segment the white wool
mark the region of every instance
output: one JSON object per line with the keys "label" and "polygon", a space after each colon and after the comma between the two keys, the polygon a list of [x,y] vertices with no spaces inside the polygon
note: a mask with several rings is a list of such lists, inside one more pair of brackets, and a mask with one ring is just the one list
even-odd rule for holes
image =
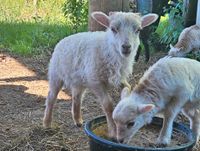
{"label": "white wool", "polygon": [[115,85],[119,85],[122,79],[126,79],[132,72],[132,65],[133,67],[135,53],[133,52],[130,56],[126,58],[121,57],[119,53],[115,51],[115,47],[108,44],[108,39],[106,36],[107,32],[87,32],[83,33],[79,33],[66,38],[60,41],[57,45],[53,54],[52,58],[50,62],[49,71],[49,81],[54,79],[50,76],[58,75],[60,79],[64,81],[66,87],[70,89],[73,84],[77,85],[79,84],[86,85],[91,82],[99,82],[102,80],[107,81],[108,78],[109,84]]}
{"label": "white wool", "polygon": [[72,116],[75,124],[79,127],[83,123],[81,111],[81,98],[86,88],[89,88],[95,95],[101,104],[106,115],[109,135],[112,138],[115,134],[115,125],[112,116],[113,107],[112,104],[112,100],[108,93],[108,87],[113,86],[118,87],[121,83],[130,88],[132,87],[127,83],[128,78],[132,73],[134,60],[139,44],[139,30],[143,27],[148,26],[156,20],[158,16],[155,14],[149,14],[142,17],[135,13],[113,12],[108,16],[101,12],[93,12],[92,14],[93,18],[103,26],[107,27],[107,31],[88,32],[78,33],[67,37],[61,40],[56,46],[54,52],[50,61],[48,74],[49,78],[49,93],[46,100],[46,107],[43,122],[44,127],[51,127],[53,108],[58,93],[62,86],[72,91]]}
{"label": "white wool", "polygon": [[[152,83],[150,84],[158,85],[159,90],[155,90],[160,92],[159,95],[164,99],[168,99],[164,97],[166,96],[170,96],[169,97],[176,94],[175,92],[180,91],[186,91],[191,94],[188,96],[190,100],[194,100],[194,92],[196,95],[196,93],[200,92],[200,77],[200,72],[198,72],[200,68],[200,63],[197,61],[192,59],[182,58],[168,58],[166,57],[161,59],[146,71],[142,78],[140,80],[139,84],[148,79]],[[200,98],[200,93],[198,97]],[[195,87],[195,91],[194,90]]]}
{"label": "white wool", "polygon": [[135,87],[133,91],[122,99],[119,103],[114,110],[113,114],[113,118],[116,123],[117,127],[122,127],[123,123],[127,123],[127,121],[134,121],[135,125],[130,129],[124,128],[118,129],[118,138],[123,139],[127,141],[143,126],[151,121],[154,116],[158,113],[162,111],[166,120],[158,138],[158,143],[165,144],[169,144],[171,139],[172,128],[172,124],[174,119],[178,113],[182,110],[185,115],[189,118],[191,128],[196,135],[198,141],[200,134],[200,111],[199,113],[200,107],[200,62],[192,59],[182,58],[177,58],[166,57],[161,59],[148,69]]}
{"label": "white wool", "polygon": [[[121,37],[114,37],[112,31],[108,28],[106,32],[101,31],[93,32],[87,32],[75,34],[65,38],[58,43],[53,54],[52,58],[50,62],[49,71],[49,80],[51,81],[56,74],[60,79],[64,81],[65,86],[68,88],[75,84],[87,85],[89,83],[102,81],[106,82],[110,85],[118,86],[122,81],[127,80],[128,76],[132,74],[134,59],[137,49],[139,45],[139,35],[135,35],[132,30],[133,30],[133,26],[137,27],[141,26],[141,17],[135,14],[135,18],[133,13],[125,13],[119,12],[109,18],[112,20],[116,20],[110,23],[118,26],[118,24],[123,28],[124,26],[124,31],[121,31]],[[125,42],[130,42],[132,46],[131,54],[127,57],[123,56],[120,50],[121,45]],[[126,19],[127,23],[124,23]]]}

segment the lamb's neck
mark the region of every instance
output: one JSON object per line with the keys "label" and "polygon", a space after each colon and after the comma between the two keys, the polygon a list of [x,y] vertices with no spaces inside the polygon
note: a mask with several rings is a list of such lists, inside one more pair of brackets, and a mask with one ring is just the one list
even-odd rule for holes
{"label": "lamb's neck", "polygon": [[152,104],[155,105],[155,107],[152,108],[151,111],[143,113],[144,114],[141,114],[142,119],[145,125],[146,124],[147,124],[151,122],[153,118],[157,113],[161,111],[160,107],[157,106],[156,107],[156,103],[154,101],[150,100],[147,101],[147,99],[139,95],[134,92],[131,94],[133,98],[133,100],[135,99],[136,101],[133,101],[132,104],[134,107],[137,103],[138,107],[140,105],[148,104]]}
{"label": "lamb's neck", "polygon": [[141,99],[144,101],[147,101],[143,103],[146,103],[151,102],[155,103],[160,100],[161,97],[159,91],[160,91],[160,87],[156,84],[156,81],[147,79],[143,79],[145,80],[140,81],[138,85],[135,86],[134,91],[136,93],[145,99]]}
{"label": "lamb's neck", "polygon": [[122,56],[119,51],[116,44],[112,43],[113,42],[105,39],[105,45],[102,45],[101,48],[101,54],[100,61],[104,67],[104,69],[108,71],[109,72],[106,72],[108,79],[109,83],[111,83],[116,86],[119,86],[121,82],[126,81],[129,76],[132,72],[133,65],[134,61],[134,56],[133,58],[132,54],[128,57]]}
{"label": "lamb's neck", "polygon": [[189,45],[187,41],[188,40],[182,39],[180,39],[176,44],[174,47],[177,48],[181,48],[181,50],[188,50],[189,49]]}
{"label": "lamb's neck", "polygon": [[154,107],[151,111],[147,112],[142,116],[144,116],[144,120],[146,120],[146,123],[150,123],[152,121],[153,117],[155,117],[156,114],[160,112],[160,109],[158,107]]}

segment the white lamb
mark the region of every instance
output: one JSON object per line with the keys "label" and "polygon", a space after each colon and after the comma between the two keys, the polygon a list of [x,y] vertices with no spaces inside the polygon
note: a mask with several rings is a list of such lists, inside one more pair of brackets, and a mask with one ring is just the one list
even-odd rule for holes
{"label": "white lamb", "polygon": [[46,102],[46,106],[43,124],[46,127],[50,127],[52,119],[52,110],[58,93],[63,85],[72,91],[72,114],[74,122],[77,126],[81,126],[83,122],[81,112],[81,98],[83,93],[86,88],[90,89],[97,97],[103,108],[107,118],[109,133],[112,138],[115,134],[115,125],[112,118],[112,112],[113,110],[111,98],[108,94],[108,87],[113,86],[118,86],[122,83],[130,88],[130,86],[127,81],[128,76],[132,73],[134,58],[139,45],[139,33],[140,29],[153,23],[159,17],[155,14],[149,14],[142,17],[137,14],[121,12],[113,12],[108,16],[101,12],[92,12],[92,17],[103,26],[107,27],[107,31],[87,32],[75,34],[65,38],[56,45],[55,50],[51,59],[48,72],[49,78],[49,93]]}
{"label": "white lamb", "polygon": [[122,143],[128,143],[138,130],[146,124],[150,123],[152,119],[158,112],[162,112],[164,116],[164,121],[157,143],[160,144],[166,145],[170,144],[172,131],[173,122],[178,113],[182,111],[186,117],[188,117],[190,121],[190,126],[193,131],[197,136],[197,141],[199,140],[200,130],[200,71],[199,73],[200,66],[200,62],[191,59],[174,57],[176,58],[165,58],[161,59],[151,67],[148,69],[130,94],[128,89],[126,88],[123,89],[121,95],[121,100],[116,107],[113,112],[113,118],[116,125],[117,135],[117,140]]}
{"label": "white lamb", "polygon": [[198,25],[194,25],[184,29],[181,33],[179,37],[178,41],[175,46],[170,45],[170,51],[167,53],[171,56],[183,57],[184,56],[188,53],[192,51],[196,51],[200,50],[200,26]]}

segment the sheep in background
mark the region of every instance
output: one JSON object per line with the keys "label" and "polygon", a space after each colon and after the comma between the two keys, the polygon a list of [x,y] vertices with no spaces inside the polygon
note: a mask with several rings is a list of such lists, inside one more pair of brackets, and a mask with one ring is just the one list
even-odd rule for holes
{"label": "sheep in background", "polygon": [[175,46],[170,45],[170,51],[167,53],[171,56],[183,57],[188,53],[192,51],[195,51],[200,50],[200,26],[196,25],[194,25],[184,29],[181,33],[179,37],[178,41]]}
{"label": "sheep in background", "polygon": [[[140,38],[144,47],[145,61],[148,62],[150,58],[150,46],[149,48],[150,42],[149,44],[150,37],[153,35],[150,33],[154,33],[156,30],[160,21],[160,17],[163,16],[164,16],[165,13],[163,8],[165,7],[167,8],[171,6],[171,4],[168,4],[168,1],[170,0],[162,0],[162,2],[159,0],[144,0],[146,1],[140,0],[130,0],[130,7],[133,9],[129,11],[136,12],[138,12],[142,14],[143,15],[147,14],[152,12],[158,14],[159,16],[156,22],[144,29],[140,32]],[[140,45],[136,55],[135,60],[138,61],[141,53],[142,52],[142,48],[141,45]],[[156,44],[150,44],[152,45],[156,48],[154,49],[159,49],[160,46],[159,45],[158,47],[159,43],[154,43]],[[152,37],[151,39],[153,39]]]}
{"label": "sheep in background", "polygon": [[112,118],[112,114],[113,108],[111,99],[108,93],[108,88],[111,86],[118,86],[122,83],[130,89],[130,85],[128,84],[127,79],[132,72],[133,65],[136,52],[140,43],[139,40],[139,33],[140,29],[153,23],[159,17],[155,14],[149,14],[142,17],[137,14],[120,12],[113,12],[108,16],[101,12],[93,12],[92,17],[103,26],[107,27],[107,31],[88,32],[78,33],[67,37],[60,41],[56,46],[50,62],[48,74],[49,78],[49,92],[46,101],[46,107],[43,120],[43,124],[46,128],[51,126],[53,106],[54,106],[58,93],[63,86],[72,91],[72,115],[74,122],[77,126],[81,126],[83,122],[81,112],[81,99],[85,89],[87,88],[91,90],[97,97],[102,106],[107,118],[108,128],[110,137],[115,136],[115,125]]}
{"label": "sheep in background", "polygon": [[126,88],[123,89],[121,95],[121,101],[117,105],[113,112],[113,119],[116,125],[117,140],[122,143],[128,143],[130,140],[140,128],[152,121],[152,119],[157,113],[162,112],[164,116],[164,120],[163,124],[157,143],[165,145],[170,144],[173,125],[173,121],[179,112],[182,111],[186,117],[188,117],[190,121],[190,127],[197,136],[197,141],[199,140],[200,130],[200,71],[199,73],[200,66],[200,62],[192,59],[173,57],[175,58],[166,58],[161,59],[151,67],[148,69],[130,94],[128,89]]}

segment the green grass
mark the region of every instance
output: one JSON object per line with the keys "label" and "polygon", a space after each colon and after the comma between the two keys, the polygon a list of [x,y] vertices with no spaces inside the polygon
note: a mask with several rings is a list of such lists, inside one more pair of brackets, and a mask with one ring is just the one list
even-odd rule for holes
{"label": "green grass", "polygon": [[44,49],[52,48],[59,40],[67,35],[71,34],[70,29],[69,27],[65,25],[61,25],[38,23],[34,23],[22,22],[18,23],[12,22],[14,23],[9,23],[1,22],[0,25],[0,34],[1,36],[0,41],[1,47],[8,49],[10,51],[25,55],[32,54],[37,54]]}
{"label": "green grass", "polygon": [[[62,6],[65,0],[40,0],[37,8],[37,12],[36,14],[35,9],[32,4],[32,0],[29,0],[29,4],[24,0],[0,0],[1,5],[0,6],[0,48],[3,48],[11,52],[16,53],[22,55],[27,55],[38,54],[42,53],[46,50],[52,49],[60,39],[69,35],[72,34],[72,28],[69,24],[69,21],[66,20],[62,12]],[[79,31],[85,31],[87,26],[79,27]]]}

